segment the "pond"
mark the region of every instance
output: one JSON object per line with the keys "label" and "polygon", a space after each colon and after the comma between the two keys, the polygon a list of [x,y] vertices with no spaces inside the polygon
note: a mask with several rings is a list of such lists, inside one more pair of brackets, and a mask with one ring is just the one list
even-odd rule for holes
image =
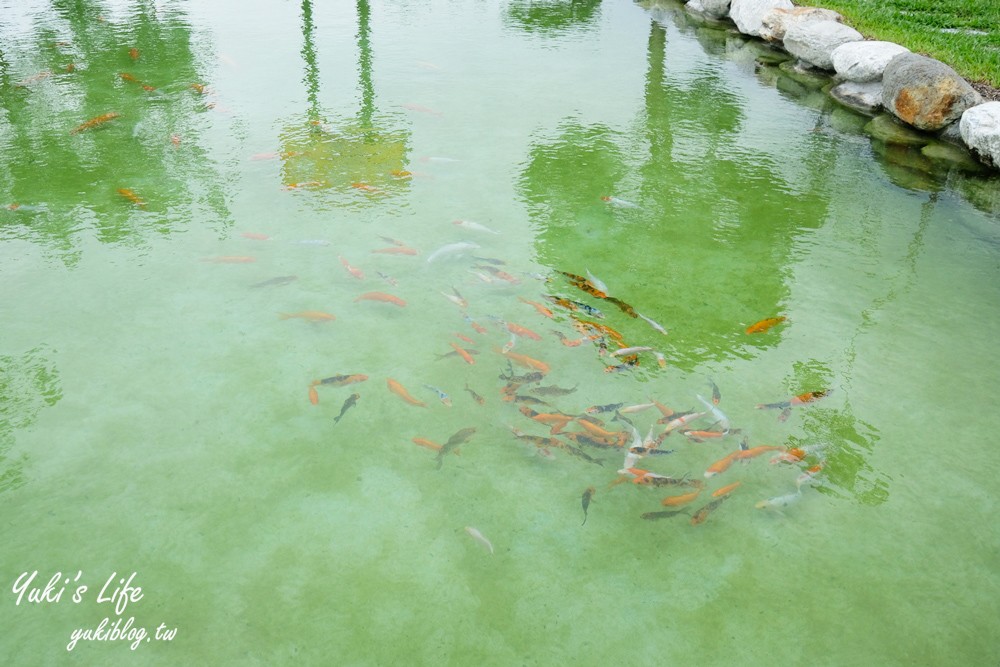
{"label": "pond", "polygon": [[983,664],[995,660],[1000,602],[1000,524],[996,520],[1000,414],[991,405],[1000,365],[992,335],[1000,326],[1000,179],[942,166],[862,132],[870,120],[834,106],[813,82],[792,78],[765,46],[687,18],[679,3],[416,0],[331,3],[53,2],[6,3],[0,23],[0,275],[4,309],[0,351],[0,522],[4,527],[0,652],[13,664],[474,664]]}

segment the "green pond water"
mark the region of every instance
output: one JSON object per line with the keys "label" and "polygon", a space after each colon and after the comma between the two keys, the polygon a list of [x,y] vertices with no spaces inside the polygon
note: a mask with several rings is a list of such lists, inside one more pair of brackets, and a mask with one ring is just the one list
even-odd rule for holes
{"label": "green pond water", "polygon": [[[470,665],[996,665],[1000,632],[1000,542],[996,332],[1000,323],[1000,179],[931,162],[924,152],[873,141],[862,129],[870,120],[834,106],[809,78],[792,78],[766,48],[716,26],[693,23],[676,3],[413,0],[402,2],[19,2],[0,1],[0,580],[0,654],[8,665]],[[678,412],[704,410],[715,381],[732,434],[698,443],[680,431],[723,429],[711,413],[675,430],[633,468],[705,483],[697,500],[679,508],[660,501],[698,488],[632,484],[623,448],[575,444],[561,434],[541,448],[514,433],[554,437],[520,408],[579,417],[591,405],[660,403]],[[597,415],[608,432],[657,436],[667,428],[658,407]],[[706,479],[707,468],[738,449],[746,443],[805,449],[804,461],[772,464],[770,451]],[[412,439],[444,443],[467,427],[476,429],[455,455],[438,456]],[[500,375],[535,373],[516,354],[542,362],[548,373],[511,391]],[[718,489],[741,482],[700,524],[690,520]],[[104,620],[130,626],[131,639],[90,638]],[[602,280],[612,300],[581,290],[566,273]],[[823,390],[827,396],[785,410],[756,407]],[[622,345],[651,347],[630,364],[607,354]],[[746,334],[749,325],[777,315],[788,319],[762,333]],[[354,373],[368,379],[342,386],[314,381]],[[755,505],[781,495],[791,503],[781,513]],[[391,378],[424,405],[412,405],[388,389]],[[642,515],[673,508],[687,512],[654,521]],[[386,292],[407,305],[357,297]],[[549,402],[503,401],[503,391]],[[505,322],[538,334],[511,336]],[[588,433],[576,418],[562,432]],[[586,522],[581,498],[594,488]]]}

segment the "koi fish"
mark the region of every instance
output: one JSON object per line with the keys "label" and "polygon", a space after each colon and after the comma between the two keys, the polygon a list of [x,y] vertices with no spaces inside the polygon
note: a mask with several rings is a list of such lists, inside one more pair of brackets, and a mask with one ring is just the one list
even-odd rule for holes
{"label": "koi fish", "polygon": [[392,176],[396,178],[408,178],[414,175],[412,172],[405,170],[393,169],[388,173]]}
{"label": "koi fish", "polygon": [[452,407],[452,402],[450,397],[442,390],[434,386],[428,384],[424,384],[423,386],[435,392],[438,396],[441,402],[447,407]]}
{"label": "koi fish", "polygon": [[130,189],[126,188],[121,188],[117,190],[118,194],[132,203],[140,207],[145,207],[147,203],[143,200]]}
{"label": "koi fish", "polygon": [[821,463],[807,469],[807,470],[797,477],[796,482],[796,486],[800,489],[803,484],[811,483],[822,470],[825,464]]}
{"label": "koi fish", "polygon": [[546,375],[550,371],[550,367],[546,363],[528,356],[517,353],[511,351],[503,352],[498,348],[494,348],[495,351],[499,352],[514,362],[522,366],[534,369]]}
{"label": "koi fish", "polygon": [[632,202],[612,196],[602,196],[601,200],[615,207],[630,209],[640,209],[640,206]]}
{"label": "koi fish", "polygon": [[319,401],[318,391],[315,389],[315,385],[310,385],[308,393],[309,400],[312,405],[317,405]]}
{"label": "koi fish", "polygon": [[754,334],[766,332],[773,327],[787,319],[785,316],[779,316],[777,317],[767,318],[750,325],[746,330],[746,334]]}
{"label": "koi fish", "polygon": [[[455,356],[462,356],[456,351],[435,355],[438,360]],[[463,350],[470,355],[478,355],[480,351],[473,349]]]}
{"label": "koi fish", "polygon": [[170,139],[171,143],[175,146],[180,146],[181,142],[182,141],[180,136],[176,134],[171,134]]}
{"label": "koi fish", "polygon": [[320,311],[314,311],[310,310],[296,313],[279,313],[279,318],[283,320],[295,318],[307,320],[313,322],[320,322],[333,321],[336,319],[334,315]]}
{"label": "koi fish", "polygon": [[204,84],[198,83],[194,83],[190,84],[189,88],[200,94],[208,94],[208,88]]}
{"label": "koi fish", "polygon": [[[638,485],[659,486],[688,485],[688,480],[680,479],[654,473],[648,470],[636,468],[628,468],[623,471],[633,475],[632,483]],[[619,473],[624,472],[620,470]]]}
{"label": "koi fish", "polygon": [[582,344],[588,337],[584,337],[577,339],[570,339],[563,334],[563,333],[556,330],[551,331],[560,341],[564,346],[571,347],[576,347]]}
{"label": "koi fish", "polygon": [[733,452],[710,465],[705,471],[704,476],[707,478],[713,477],[726,471],[736,459],[736,454],[739,452]]}
{"label": "koi fish", "polygon": [[443,462],[443,457],[468,440],[477,430],[473,427],[469,427],[460,430],[450,437],[448,441],[443,445],[436,458],[437,463],[436,468],[441,469]]}
{"label": "koi fish", "polygon": [[820,391],[808,392],[792,397],[790,400],[775,403],[761,404],[756,405],[756,409],[786,409],[794,405],[800,405],[814,401],[829,395],[833,390],[818,390]]}
{"label": "koi fish", "polygon": [[376,254],[384,254],[416,256],[420,253],[416,249],[404,246],[392,246],[390,247],[371,250],[371,253]]}
{"label": "koi fish", "polygon": [[488,550],[492,556],[494,553],[494,548],[490,541],[479,531],[475,527],[466,526],[465,529],[466,533],[470,535],[473,539],[482,545]]}
{"label": "koi fish", "polygon": [[486,334],[487,332],[486,328],[481,325],[474,320],[466,314],[462,316],[478,334]]}
{"label": "koi fish", "polygon": [[591,486],[584,491],[581,499],[582,507],[584,514],[584,519],[581,526],[586,523],[588,516],[588,509],[593,496],[596,492],[595,488]]}
{"label": "koi fish", "polygon": [[717,406],[714,400],[711,404],[699,394],[695,394],[698,399],[710,412],[722,431],[728,432],[730,429],[730,422],[728,418]]}
{"label": "koi fish", "polygon": [[759,501],[755,504],[755,509],[765,509],[780,512],[784,509],[796,503],[801,499],[802,495],[801,489],[798,489],[796,492],[780,496],[770,498]]}
{"label": "koi fish", "polygon": [[376,187],[364,182],[352,182],[349,186],[355,189],[370,193],[379,193],[383,191]]}
{"label": "koi fish", "polygon": [[509,322],[504,322],[507,330],[516,335],[521,336],[535,340],[541,340],[541,336],[535,332],[527,328],[517,324]]}
{"label": "koi fish", "polygon": [[563,388],[553,385],[551,386],[541,386],[530,389],[529,391],[540,395],[557,396],[567,395],[573,393],[577,390],[578,384],[571,388]]}
{"label": "koi fish", "polygon": [[710,502],[695,512],[690,521],[691,525],[698,525],[707,520],[708,516],[732,496],[728,494],[717,498],[716,500]]}
{"label": "koi fish", "polygon": [[684,510],[663,511],[647,512],[642,514],[641,518],[645,520],[657,520],[665,518],[669,518],[681,514],[686,514],[687,510],[683,509]]}
{"label": "koi fish", "polygon": [[250,286],[252,288],[259,288],[269,286],[275,286],[287,284],[296,280],[297,276],[292,275],[290,276],[279,276],[271,279],[256,283]]}
{"label": "koi fish", "polygon": [[646,346],[635,346],[629,347],[621,348],[610,353],[610,356],[615,357],[626,356],[652,350],[653,348]]}
{"label": "koi fish", "polygon": [[129,49],[129,56],[132,60],[136,60],[140,57],[140,53],[138,49],[134,47],[133,47]]}
{"label": "koi fish", "polygon": [[786,448],[779,446],[764,445],[746,449],[741,449],[734,453],[736,460],[748,460],[768,452],[775,451],[782,451]]}
{"label": "koi fish", "polygon": [[640,318],[647,322],[653,329],[664,335],[668,335],[668,331],[661,325],[655,321],[650,318],[643,315],[637,312],[636,315]]}
{"label": "koi fish", "polygon": [[514,376],[512,363],[508,359],[508,371],[507,376],[502,373],[497,377],[500,379],[518,383],[530,383],[537,382],[544,378],[544,373],[540,372],[534,372],[519,376]]}
{"label": "koi fish", "polygon": [[792,447],[771,459],[769,463],[774,464],[783,462],[792,463],[800,462],[810,455],[814,455],[822,451],[827,446],[825,442],[813,445],[808,445],[801,447]]}
{"label": "koi fish", "polygon": [[455,343],[451,341],[449,344],[454,350],[466,363],[471,365],[475,363],[475,361],[469,352]]}
{"label": "koi fish", "polygon": [[272,240],[270,236],[266,234],[261,233],[247,232],[242,232],[240,237],[252,240],[259,240],[263,241],[268,240]]}
{"label": "koi fish", "polygon": [[466,383],[464,388],[472,397],[479,405],[485,405],[485,399],[475,391],[469,387],[468,383]]}
{"label": "koi fish", "polygon": [[721,400],[721,394],[718,387],[711,378],[708,378],[708,382],[712,390],[712,403],[717,406]]}
{"label": "koi fish", "polygon": [[349,375],[338,375],[325,378],[319,381],[319,384],[339,387],[368,380],[368,376],[361,374],[351,374]]}
{"label": "koi fish", "polygon": [[590,269],[585,269],[586,276],[590,283],[594,286],[600,291],[609,295],[610,291],[604,282],[593,275],[589,270]]}
{"label": "koi fish", "polygon": [[431,263],[438,259],[447,255],[457,254],[480,247],[479,245],[471,242],[458,242],[445,245],[437,249],[428,256],[427,263]]}
{"label": "koi fish", "polygon": [[[440,452],[443,446],[427,439],[418,437],[414,437],[411,441],[420,446],[436,452]],[[459,454],[458,449],[451,452],[457,455]]]}
{"label": "koi fish", "polygon": [[476,222],[464,220],[454,220],[452,224],[465,228],[492,234],[499,235],[499,232]]}
{"label": "koi fish", "polygon": [[326,181],[312,180],[310,181],[289,183],[285,187],[286,190],[293,190],[298,189],[318,187],[326,185]]}
{"label": "koi fish", "polygon": [[530,408],[526,405],[522,405],[519,410],[522,414],[535,421],[550,426],[550,435],[557,435],[568,423],[574,419],[573,416],[560,413],[540,413]]}
{"label": "koi fish", "polygon": [[339,260],[348,272],[352,276],[357,279],[364,279],[364,274],[362,270],[358,268],[351,266],[346,259],[341,256],[338,256]]}
{"label": "koi fish", "polygon": [[355,405],[360,397],[360,395],[356,393],[352,393],[345,401],[337,417],[334,418],[334,422],[338,423],[339,421],[350,408]]}
{"label": "koi fish", "polygon": [[480,265],[476,265],[475,268],[486,271],[499,279],[510,283],[516,285],[520,284],[521,282],[518,278],[494,266]]}
{"label": "koi fish", "polygon": [[390,391],[398,395],[406,402],[412,405],[420,407],[426,407],[425,403],[412,397],[406,389],[398,382],[391,378],[387,378],[387,385]]}
{"label": "koi fish", "polygon": [[585,277],[563,271],[558,271],[568,278],[571,284],[580,289],[597,298],[604,299],[608,298],[607,293],[599,289]]}
{"label": "koi fish", "polygon": [[413,103],[402,104],[402,108],[412,111],[433,115],[441,117],[443,113],[418,104]]}
{"label": "koi fish", "polygon": [[474,340],[458,332],[455,332],[454,335],[463,341],[470,344],[474,344]]}
{"label": "koi fish", "polygon": [[466,299],[453,287],[452,288],[453,294],[449,294],[443,291],[439,292],[450,301],[459,307],[463,309],[468,307],[468,303]]}
{"label": "koi fish", "polygon": [[120,117],[120,114],[116,112],[110,112],[105,114],[95,117],[70,130],[70,134],[76,134],[83,131],[104,125],[110,121]]}
{"label": "koi fish", "polygon": [[734,433],[739,433],[739,430],[716,431],[708,430],[685,430],[680,432],[694,442],[703,442],[708,439],[721,438]]}
{"label": "koi fish", "polygon": [[654,407],[654,403],[647,403],[645,404],[637,404],[629,406],[625,406],[619,409],[619,414],[631,414],[647,410],[648,409]]}
{"label": "koi fish", "polygon": [[700,487],[697,491],[679,495],[665,497],[661,502],[662,505],[667,506],[679,506],[687,504],[695,500],[700,494],[702,490]]}
{"label": "koi fish", "polygon": [[366,292],[358,296],[354,301],[368,300],[389,303],[399,307],[405,307],[407,304],[403,299],[387,293],[375,291],[376,292]]}
{"label": "koi fish", "polygon": [[550,318],[554,318],[554,315],[552,311],[543,305],[537,302],[529,300],[519,296],[519,300],[524,303],[528,304],[535,308],[538,313],[546,317]]}
{"label": "koi fish", "polygon": [[712,493],[712,496],[717,498],[725,496],[731,493],[743,483],[738,481],[718,489]]}
{"label": "koi fish", "polygon": [[658,421],[662,423],[667,419],[664,433],[669,433],[677,428],[705,415],[707,413],[701,412],[692,412],[671,419],[665,417]]}
{"label": "koi fish", "polygon": [[607,296],[606,300],[613,303],[618,306],[620,310],[633,318],[638,318],[638,312],[629,304],[616,297],[611,296]]}
{"label": "koi fish", "polygon": [[388,283],[393,286],[398,286],[398,281],[394,278],[383,272],[379,271],[376,273]]}

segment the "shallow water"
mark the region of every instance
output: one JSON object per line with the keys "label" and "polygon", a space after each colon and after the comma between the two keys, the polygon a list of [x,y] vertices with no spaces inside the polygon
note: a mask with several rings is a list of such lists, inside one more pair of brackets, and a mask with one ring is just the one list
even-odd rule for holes
{"label": "shallow water", "polygon": [[[867,120],[839,110],[774,67],[754,67],[760,48],[719,29],[691,23],[677,4],[414,1],[360,2],[348,6],[187,4],[3,3],[0,30],[0,282],[4,295],[0,366],[0,519],[4,528],[0,652],[17,665],[94,664],[644,664],[986,664],[996,659],[1000,579],[992,391],[1000,369],[991,335],[1000,325],[1000,181],[898,161],[858,130]],[[501,397],[508,362],[497,350],[514,340],[514,349],[551,367],[544,380],[518,389],[574,417],[593,405],[658,401],[678,411],[699,409],[713,379],[735,434],[697,444],[676,431],[637,467],[707,482],[687,514],[655,521],[640,518],[691,487],[647,488],[618,475],[625,451],[582,446],[601,466],[554,446],[543,456],[508,429],[550,436]],[[627,345],[657,349],[618,372],[594,340],[564,347],[553,332],[579,340],[573,316],[612,327]],[[705,468],[738,447],[744,435],[750,445],[824,446],[799,464],[769,464],[770,452],[705,480]],[[120,618],[147,629],[178,629],[171,641],[79,641],[68,655],[71,633]],[[58,601],[16,604],[17,577],[35,571],[40,589],[58,571],[72,580]],[[571,284],[563,272],[600,278],[613,296],[668,329],[668,334]],[[143,595],[118,614],[99,589],[133,573]],[[476,432],[440,465],[413,437],[442,443],[467,426]],[[823,466],[782,514],[754,508],[757,501],[792,493],[804,469]],[[700,526],[688,518],[721,487],[742,483]],[[829,396],[781,412],[754,407],[823,389]],[[547,301],[548,294],[602,310],[601,321]],[[641,437],[662,415],[655,409],[629,414]],[[778,314],[788,319],[760,335],[744,333],[750,324]],[[340,388],[312,381],[348,373],[369,378]],[[409,405],[387,389],[391,377],[426,406]],[[355,299],[369,290],[391,293],[407,305]],[[121,116],[71,135],[83,121],[111,112]],[[333,322],[279,317],[309,311],[333,314]],[[495,317],[539,333],[512,338]],[[539,385],[576,389],[563,397],[531,393]],[[469,525],[491,540],[493,555],[464,531]],[[476,352],[471,365],[452,353],[452,343]],[[373,252],[393,246],[400,240],[418,255]],[[629,433],[626,425],[602,413],[606,429]],[[595,488],[585,526],[581,496]],[[351,393],[358,401],[334,423]],[[471,220],[497,233],[451,223]],[[521,299],[545,304],[551,319]],[[707,415],[689,428],[712,429]]]}

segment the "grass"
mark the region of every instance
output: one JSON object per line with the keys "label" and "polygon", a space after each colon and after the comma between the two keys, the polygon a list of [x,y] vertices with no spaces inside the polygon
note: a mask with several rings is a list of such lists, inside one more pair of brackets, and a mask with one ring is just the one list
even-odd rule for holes
{"label": "grass", "polygon": [[984,83],[1000,89],[1000,0],[807,0],[804,4],[832,9],[842,14],[846,22],[868,38],[898,43],[914,52],[930,56],[950,66],[969,81]]}

